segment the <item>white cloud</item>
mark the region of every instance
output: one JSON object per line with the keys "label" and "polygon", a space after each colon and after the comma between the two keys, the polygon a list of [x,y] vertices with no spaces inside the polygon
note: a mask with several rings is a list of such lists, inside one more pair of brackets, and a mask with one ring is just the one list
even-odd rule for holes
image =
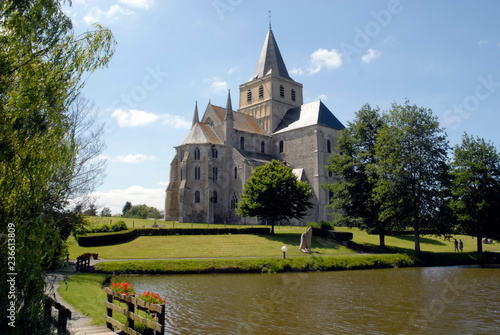
{"label": "white cloud", "polygon": [[145,126],[149,124],[153,123],[157,121],[162,121],[162,123],[171,126],[176,129],[189,129],[191,126],[191,122],[187,121],[181,117],[177,115],[165,114],[156,114],[138,110],[132,109],[125,111],[121,109],[116,109],[110,116],[115,119],[120,127],[134,127]]}
{"label": "white cloud", "polygon": [[129,16],[135,14],[131,9],[124,8],[116,4],[111,6],[107,11],[103,11],[100,7],[94,7],[90,8],[89,12],[85,15],[83,19],[86,24],[91,24],[97,22],[103,23],[104,22],[111,22],[115,21],[118,17],[123,16]]}
{"label": "white cloud", "polygon": [[300,68],[294,68],[290,70],[290,74],[295,75],[303,75],[304,73],[304,71]]}
{"label": "white cloud", "polygon": [[236,67],[232,67],[228,70],[227,74],[230,75],[234,73],[235,73],[238,68]]}
{"label": "white cloud", "polygon": [[143,126],[154,122],[158,120],[159,116],[153,113],[150,113],[143,111],[131,109],[127,112],[120,109],[116,109],[112,114],[111,117],[116,119],[120,127],[132,127]]}
{"label": "white cloud", "polygon": [[146,188],[138,185],[134,185],[124,189],[115,189],[105,192],[93,192],[91,196],[97,198],[97,203],[103,207],[109,207],[113,214],[120,214],[126,202],[129,201],[134,205],[146,204],[147,205],[162,210],[164,209],[165,197],[165,188]]}
{"label": "white cloud", "polygon": [[211,88],[215,91],[226,91],[228,88],[227,82],[226,81],[222,81],[218,80],[213,82],[212,81]]}
{"label": "white cloud", "polygon": [[154,0],[119,0],[119,2],[130,7],[138,8],[143,9],[148,9],[152,7],[154,3]]}
{"label": "white cloud", "polygon": [[321,94],[317,96],[316,99],[316,100],[320,100],[325,101],[329,98],[328,97],[326,94]]}
{"label": "white cloud", "polygon": [[368,52],[361,57],[363,58],[361,58],[364,63],[369,63],[373,60],[380,57],[381,56],[381,52],[371,48],[366,51]]}
{"label": "white cloud", "polygon": [[328,69],[336,69],[342,65],[342,54],[335,49],[329,50],[320,48],[312,53],[310,61],[311,67],[309,70],[309,74],[314,74],[320,71],[325,68]]}
{"label": "white cloud", "polygon": [[120,156],[116,157],[115,160],[127,163],[139,163],[145,161],[155,160],[157,156],[152,155],[136,154],[127,154],[129,155]]}

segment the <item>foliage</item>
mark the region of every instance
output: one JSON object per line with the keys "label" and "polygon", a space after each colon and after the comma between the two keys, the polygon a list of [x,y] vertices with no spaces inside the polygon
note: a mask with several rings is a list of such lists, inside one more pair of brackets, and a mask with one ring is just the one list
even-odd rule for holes
{"label": "foliage", "polygon": [[201,228],[171,228],[165,229],[149,228],[141,229],[134,229],[112,234],[94,234],[78,237],[78,245],[87,247],[108,245],[127,242],[139,236],[157,236],[180,235],[210,235],[233,234],[269,234],[269,228],[211,228],[205,229]]}
{"label": "foliage", "polygon": [[464,133],[462,143],[454,148],[454,155],[451,173],[453,178],[451,207],[458,221],[458,227],[462,232],[477,237],[477,251],[482,252],[482,237],[500,236],[500,219],[498,215],[498,208],[500,208],[500,156],[493,145],[480,138],[474,138]]}
{"label": "foliage", "polygon": [[150,207],[144,204],[140,205],[131,205],[129,209],[123,214],[123,217],[130,218],[135,218],[144,219],[148,218],[161,219],[163,216],[159,210],[153,207]]}
{"label": "foliage", "polygon": [[334,230],[334,224],[331,222],[326,221],[322,221],[319,223],[313,222],[309,222],[305,225],[308,227],[311,227],[323,229],[328,230]]}
{"label": "foliage", "polygon": [[112,213],[109,207],[104,207],[101,211],[100,216],[103,217],[111,217],[112,215]]}
{"label": "foliage", "polygon": [[246,181],[242,195],[242,200],[237,209],[238,215],[253,217],[257,217],[262,220],[269,220],[272,225],[272,233],[274,233],[274,223],[280,220],[286,220],[293,218],[299,219],[306,215],[308,209],[312,207],[310,200],[311,194],[310,185],[306,182],[298,181],[291,168],[286,166],[277,160],[273,160],[272,162],[256,168],[248,180]]}
{"label": "foliage", "polygon": [[125,215],[127,211],[131,209],[132,205],[131,202],[127,201],[124,206],[122,210],[122,215]]}
{"label": "foliage", "polygon": [[380,235],[380,246],[384,247],[384,235],[391,230],[390,222],[382,221],[378,219],[380,203],[374,199],[374,195],[377,179],[374,167],[377,161],[375,150],[377,142],[377,136],[384,123],[378,108],[372,109],[370,105],[366,104],[356,113],[355,121],[348,123],[347,127],[342,131],[338,140],[337,151],[329,157],[328,170],[340,179],[331,184],[322,185],[334,194],[328,207],[335,210],[335,222],[339,225],[351,227],[358,227],[371,231],[377,231]]}
{"label": "foliage", "polygon": [[85,215],[88,216],[96,216],[97,214],[97,209],[95,205],[96,204],[90,204],[88,209],[82,213]]}
{"label": "foliage", "polygon": [[91,225],[87,225],[77,230],[77,234],[82,235],[89,233],[111,232],[116,232],[128,229],[126,223],[121,220],[111,224]]}
{"label": "foliage", "polygon": [[447,191],[449,184],[447,158],[448,143],[443,130],[439,128],[439,122],[430,110],[412,105],[408,101],[403,105],[393,104],[391,109],[384,117],[384,124],[379,131],[375,148],[375,154],[377,161],[375,165],[376,185],[374,189],[374,200],[380,204],[378,219],[382,222],[387,222],[393,226],[410,227],[415,231],[415,251],[420,252],[419,234],[422,229],[435,229],[439,231],[438,223],[444,223],[443,217],[446,210]]}
{"label": "foliage", "polygon": [[[65,208],[77,188],[74,177],[78,174],[79,154],[83,150],[76,134],[79,126],[73,123],[71,108],[83,84],[82,76],[107,64],[113,52],[114,40],[109,30],[95,25],[94,30],[77,37],[73,33],[71,21],[62,10],[58,0],[29,0],[21,1],[5,0],[0,3],[0,204],[1,237],[7,234],[7,222],[15,226],[16,254],[15,258],[16,286],[16,328],[8,328],[20,334],[48,333],[43,320],[44,268],[53,265],[64,249],[64,238],[70,235],[72,229],[71,214]],[[7,310],[8,299],[1,299],[0,309]],[[7,329],[6,318],[2,318],[0,329]],[[1,296],[6,297],[6,285],[1,285]],[[6,259],[6,248],[2,248],[0,259]],[[7,271],[3,271],[0,280],[5,284]],[[7,243],[3,237],[0,244]]]}

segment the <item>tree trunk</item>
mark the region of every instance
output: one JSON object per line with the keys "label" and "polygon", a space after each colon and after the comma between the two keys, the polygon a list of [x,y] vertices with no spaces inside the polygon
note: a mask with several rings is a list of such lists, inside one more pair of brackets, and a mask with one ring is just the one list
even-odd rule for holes
{"label": "tree trunk", "polygon": [[271,234],[274,234],[274,229],[275,221],[273,220],[271,220]]}
{"label": "tree trunk", "polygon": [[483,252],[482,241],[482,237],[480,236],[476,236],[477,240],[477,251],[478,253],[482,253]]}
{"label": "tree trunk", "polygon": [[420,237],[419,230],[417,229],[415,229],[415,252],[417,253],[421,253],[420,244]]}
{"label": "tree trunk", "polygon": [[379,244],[380,248],[386,249],[384,248],[386,248],[385,241],[385,233],[380,233],[379,236]]}

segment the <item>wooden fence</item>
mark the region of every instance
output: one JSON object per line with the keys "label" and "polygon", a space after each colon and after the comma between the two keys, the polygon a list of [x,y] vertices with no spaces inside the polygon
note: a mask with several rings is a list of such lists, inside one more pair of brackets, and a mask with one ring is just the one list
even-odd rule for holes
{"label": "wooden fence", "polygon": [[[107,314],[104,317],[109,329],[113,330],[113,327],[122,330],[127,334],[132,335],[141,335],[141,333],[133,329],[135,321],[155,331],[155,334],[159,334],[163,335],[165,331],[165,305],[153,304],[138,298],[113,291],[109,288],[104,288],[107,295],[107,301],[104,302],[107,310]],[[136,309],[156,314],[156,321],[145,318],[135,313]],[[118,321],[113,318],[113,311],[125,316],[128,320],[126,325]],[[114,300],[125,303],[127,308],[123,308],[113,303]]]}
{"label": "wooden fence", "polygon": [[[45,297],[45,308],[44,306],[46,316],[50,318],[53,324],[57,329],[57,335],[63,335],[70,334],[67,328],[67,320],[71,318],[71,311],[67,308],[49,297]],[[57,311],[57,317],[55,320],[52,315],[52,310],[53,306]]]}

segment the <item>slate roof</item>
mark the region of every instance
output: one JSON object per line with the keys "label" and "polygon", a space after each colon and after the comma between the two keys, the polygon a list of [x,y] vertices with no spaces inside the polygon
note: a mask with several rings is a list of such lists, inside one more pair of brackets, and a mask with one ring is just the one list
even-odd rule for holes
{"label": "slate roof", "polygon": [[194,124],[191,130],[188,135],[182,143],[181,145],[188,144],[223,144],[219,138],[215,133],[210,125],[203,123],[199,122]]}
{"label": "slate roof", "polygon": [[[234,129],[251,133],[262,134],[260,135],[265,135],[266,133],[255,118],[251,116],[238,112],[233,112],[232,114],[234,119]],[[212,105],[212,106],[218,117],[223,122],[226,114],[226,109],[218,106]]]}
{"label": "slate roof", "polygon": [[341,130],[345,128],[344,126],[322,102],[320,100],[290,109],[287,112],[273,133],[279,133],[295,129],[297,129],[313,125],[322,125],[331,128]]}
{"label": "slate roof", "polygon": [[275,39],[270,27],[260,55],[260,56],[255,72],[251,80],[261,78],[268,74],[272,74],[278,76],[291,80],[293,80],[289,75]]}

